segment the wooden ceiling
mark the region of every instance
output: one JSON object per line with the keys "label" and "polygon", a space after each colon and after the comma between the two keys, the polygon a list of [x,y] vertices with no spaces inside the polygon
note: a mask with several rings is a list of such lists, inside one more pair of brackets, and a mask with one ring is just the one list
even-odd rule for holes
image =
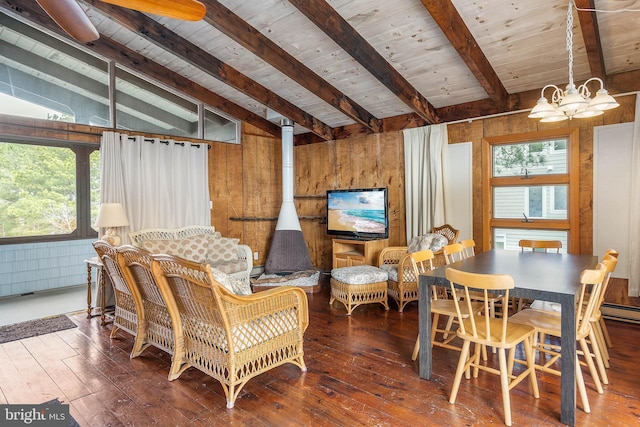
{"label": "wooden ceiling", "polygon": [[[100,39],[85,46],[94,53],[123,65],[277,136],[280,127],[266,118],[268,109],[295,121],[296,144],[330,140],[528,109],[534,105],[543,86],[552,83],[564,88],[568,80],[568,54],[565,48],[568,0],[515,1],[511,0],[226,0],[202,0],[208,11],[203,21],[193,22],[153,16],[94,0],[80,0],[80,4],[100,33]],[[640,11],[640,0],[575,0],[577,8],[599,11],[573,11],[574,77],[578,84],[590,77],[602,77],[612,95],[640,90]],[[33,0],[0,0],[0,10],[22,21],[68,38]]]}

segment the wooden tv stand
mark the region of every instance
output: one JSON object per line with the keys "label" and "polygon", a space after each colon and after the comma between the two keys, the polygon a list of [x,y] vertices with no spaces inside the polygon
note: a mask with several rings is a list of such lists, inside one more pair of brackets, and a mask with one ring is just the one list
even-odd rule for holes
{"label": "wooden tv stand", "polygon": [[349,239],[333,239],[333,268],[363,265],[370,265],[377,266],[378,256],[381,250],[388,246],[388,239],[361,240]]}

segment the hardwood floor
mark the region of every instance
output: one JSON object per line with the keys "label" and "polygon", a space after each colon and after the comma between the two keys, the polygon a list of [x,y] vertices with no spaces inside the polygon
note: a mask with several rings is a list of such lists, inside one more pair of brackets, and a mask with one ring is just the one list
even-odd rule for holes
{"label": "hardwood floor", "polygon": [[[192,368],[175,381],[166,381],[171,357],[156,348],[147,349],[139,358],[130,360],[133,338],[122,331],[114,340],[109,338],[111,326],[100,327],[99,318],[87,319],[83,313],[71,316],[78,328],[0,345],[0,403],[40,403],[56,398],[70,405],[71,415],[83,426],[121,426],[248,425],[252,426],[461,425],[504,425],[498,377],[480,373],[479,379],[463,380],[455,405],[447,403],[451,383],[459,353],[439,348],[434,349],[434,377],[429,382],[418,377],[418,365],[410,357],[417,334],[417,303],[408,304],[404,313],[398,313],[394,304],[387,313],[380,304],[357,307],[349,318],[341,304],[328,305],[329,290],[326,284],[320,293],[309,295],[310,325],[305,335],[305,358],[309,372],[303,373],[293,365],[282,366],[249,381],[241,392],[234,409],[226,410],[224,394],[218,382]],[[615,345],[611,352],[610,382],[603,395],[598,395],[585,368],[585,375],[592,414],[577,410],[577,426],[630,426],[639,424],[640,370],[637,366],[640,325],[608,321]],[[538,373],[541,398],[534,400],[525,381],[511,391],[514,426],[559,426],[559,377]]]}

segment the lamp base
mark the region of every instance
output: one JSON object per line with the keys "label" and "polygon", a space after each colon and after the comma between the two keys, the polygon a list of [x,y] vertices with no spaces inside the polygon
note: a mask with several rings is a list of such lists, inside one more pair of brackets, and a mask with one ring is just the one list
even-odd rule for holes
{"label": "lamp base", "polygon": [[101,239],[107,242],[113,246],[120,246],[121,244],[121,240],[120,236],[117,235],[114,228],[108,228],[105,235],[102,236]]}

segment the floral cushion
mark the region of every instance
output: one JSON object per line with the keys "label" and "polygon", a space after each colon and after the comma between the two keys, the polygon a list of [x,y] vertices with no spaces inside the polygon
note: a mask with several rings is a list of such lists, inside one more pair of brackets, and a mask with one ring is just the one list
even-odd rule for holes
{"label": "floral cushion", "polygon": [[214,279],[228,290],[233,293],[237,295],[251,295],[252,293],[251,288],[248,282],[246,283],[241,280],[237,279],[222,271],[217,268],[211,268]]}
{"label": "floral cushion", "polygon": [[207,235],[197,235],[178,240],[149,240],[143,242],[143,248],[152,253],[158,253],[167,254],[180,257],[191,261],[201,263],[206,260],[208,252],[208,240]]}
{"label": "floral cushion", "polygon": [[149,240],[143,242],[143,248],[148,251],[154,254],[167,254],[177,256],[183,258],[183,252],[184,254],[183,246],[181,241],[173,240]]}
{"label": "floral cushion", "polygon": [[238,261],[238,247],[239,239],[215,236],[212,235],[208,237],[208,252],[206,258],[206,262],[212,264],[217,264],[228,261]]}
{"label": "floral cushion", "polygon": [[331,276],[335,279],[343,283],[350,284],[367,284],[387,281],[388,277],[388,273],[384,270],[373,266],[364,265],[362,266],[344,267],[332,269]]}
{"label": "floral cushion", "polygon": [[393,281],[398,282],[398,264],[384,264],[379,267],[379,268],[387,272],[388,274],[388,280],[392,280]]}
{"label": "floral cushion", "polygon": [[447,238],[439,234],[425,234],[427,235],[417,236],[412,238],[409,244],[408,248],[408,252],[411,253],[429,249],[435,252],[439,251],[445,246],[449,244],[449,242]]}
{"label": "floral cushion", "polygon": [[227,261],[219,261],[214,263],[208,262],[211,266],[220,270],[228,274],[236,273],[238,272],[247,270],[248,265],[246,261],[238,259]]}

